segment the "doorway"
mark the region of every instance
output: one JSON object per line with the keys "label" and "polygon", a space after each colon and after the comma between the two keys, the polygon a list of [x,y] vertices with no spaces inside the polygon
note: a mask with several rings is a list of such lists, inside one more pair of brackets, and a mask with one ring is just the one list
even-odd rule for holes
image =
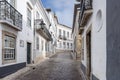
{"label": "doorway", "polygon": [[87,48],[87,76],[88,80],[90,80],[91,72],[91,32],[90,30],[87,34],[86,38]]}
{"label": "doorway", "polygon": [[27,42],[27,64],[30,64],[31,62],[31,43]]}

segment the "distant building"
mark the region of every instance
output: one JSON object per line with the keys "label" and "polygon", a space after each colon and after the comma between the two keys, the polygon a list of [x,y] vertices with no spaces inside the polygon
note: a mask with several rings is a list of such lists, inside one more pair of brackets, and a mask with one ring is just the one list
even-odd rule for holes
{"label": "distant building", "polygon": [[72,28],[69,27],[58,23],[57,26],[57,49],[56,47],[57,52],[66,51],[72,51],[73,49],[73,41],[72,32]]}
{"label": "distant building", "polygon": [[[79,13],[79,16],[78,14],[73,14],[77,16],[78,15],[79,17],[78,21],[75,21],[75,24],[78,22],[79,27],[78,28],[78,32],[81,36],[82,44],[81,65],[81,69],[84,79],[89,80],[120,80],[120,48],[119,50],[120,42],[120,36],[119,38],[120,30],[120,26],[119,28],[120,22],[120,15],[119,17],[120,12],[119,9],[120,5],[120,1],[118,0],[115,1],[111,0],[77,0],[75,1],[79,1],[79,8],[77,9]],[[77,26],[73,26],[75,27],[73,29],[77,28]]]}

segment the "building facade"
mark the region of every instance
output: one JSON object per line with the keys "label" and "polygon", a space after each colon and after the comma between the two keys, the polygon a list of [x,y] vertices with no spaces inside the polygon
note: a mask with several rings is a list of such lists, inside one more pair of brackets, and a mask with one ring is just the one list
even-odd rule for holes
{"label": "building facade", "polygon": [[58,37],[57,42],[57,47],[56,48],[57,52],[66,51],[72,51],[73,47],[73,41],[72,32],[72,28],[69,27],[61,24],[57,24],[57,39]]}
{"label": "building facade", "polygon": [[[9,74],[14,72],[19,69],[25,67],[27,63],[28,64],[31,63],[31,62],[33,58],[33,54],[32,56],[33,50],[33,28],[34,30],[33,22],[33,18],[32,11],[33,3],[31,1],[27,0],[0,0],[0,33],[0,54],[0,77],[3,77]],[[21,5],[22,3],[22,7]]]}
{"label": "building facade", "polygon": [[34,17],[35,16],[34,20],[35,18],[35,21],[34,30],[35,28],[34,33],[34,44],[35,42],[34,47],[34,61],[35,63],[41,60],[42,59],[46,58],[47,54],[47,53],[51,53],[50,49],[49,49],[51,44],[52,38],[50,31],[50,29],[51,23],[48,15],[47,12],[40,1],[38,0],[37,0],[35,5],[34,8],[34,15],[35,13]]}
{"label": "building facade", "polygon": [[120,78],[120,71],[119,60],[120,62],[119,53],[119,45],[120,43],[118,42],[120,38],[119,37],[119,27],[120,23],[119,22],[120,18],[118,17],[120,12],[118,9],[119,9],[120,5],[119,6],[120,1],[119,0],[115,1],[111,0],[76,0],[80,2],[80,5],[78,10],[80,11],[79,16],[79,21],[78,19],[79,25],[79,33],[82,37],[82,51],[83,49],[81,56],[81,68],[82,74],[83,74],[85,79],[90,80],[119,80]]}
{"label": "building facade", "polygon": [[[51,45],[50,43],[49,49],[51,50],[51,54],[55,54],[56,53],[57,39],[57,24],[55,12],[54,14],[51,9],[45,9],[47,10],[50,21],[51,25],[50,26],[49,32],[50,31],[52,38]],[[50,54],[49,53],[49,55],[50,55]]]}
{"label": "building facade", "polygon": [[79,9],[80,4],[76,4],[74,5],[74,9],[73,22],[72,33],[74,45],[73,46],[73,53],[75,57],[75,59],[80,60],[81,60],[81,55],[82,51],[81,47],[82,49],[81,42],[81,35],[79,33],[79,24],[78,19],[79,21],[79,17],[80,9],[79,11],[80,7]]}
{"label": "building facade", "polygon": [[51,24],[50,19],[46,11],[41,2],[41,0],[0,0],[0,54],[0,78],[1,78],[10,74],[24,67],[29,64],[35,63],[42,59],[43,59],[46,57],[46,53],[48,53],[50,52],[49,47],[52,43],[52,37],[50,31],[49,32]]}

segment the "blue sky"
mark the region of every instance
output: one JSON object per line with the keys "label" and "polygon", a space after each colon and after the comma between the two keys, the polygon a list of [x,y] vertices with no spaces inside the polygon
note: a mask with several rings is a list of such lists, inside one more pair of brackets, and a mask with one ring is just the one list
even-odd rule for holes
{"label": "blue sky", "polygon": [[42,2],[45,8],[51,8],[56,14],[58,18],[59,22],[60,23],[66,25],[70,27],[72,27],[73,15],[74,4],[75,0],[42,0]]}

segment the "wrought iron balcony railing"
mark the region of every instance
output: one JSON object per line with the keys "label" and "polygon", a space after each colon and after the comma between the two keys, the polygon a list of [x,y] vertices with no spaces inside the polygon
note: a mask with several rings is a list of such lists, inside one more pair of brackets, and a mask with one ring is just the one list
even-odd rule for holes
{"label": "wrought iron balcony railing", "polygon": [[59,35],[59,39],[62,39],[62,35]]}
{"label": "wrought iron balcony railing", "polygon": [[59,39],[67,40],[66,36],[60,35],[59,34]]}
{"label": "wrought iron balcony railing", "polygon": [[63,40],[67,40],[66,36],[63,36]]}
{"label": "wrought iron balcony railing", "polygon": [[84,4],[85,10],[92,9],[92,0],[84,0]]}
{"label": "wrought iron balcony railing", "polygon": [[51,35],[49,31],[46,26],[46,25],[43,21],[42,19],[36,19],[35,22],[36,29],[43,37],[49,41],[52,41],[53,40]]}
{"label": "wrought iron balcony railing", "polygon": [[[87,11],[92,9],[92,0],[81,0],[81,4],[80,9],[81,10],[80,15],[80,19],[79,17],[80,25],[83,18],[83,16],[86,10]],[[91,13],[86,13],[89,15]]]}
{"label": "wrought iron balcony railing", "polygon": [[9,3],[5,0],[0,0],[0,22],[2,22],[12,26],[16,29],[21,30],[22,30],[22,15]]}

